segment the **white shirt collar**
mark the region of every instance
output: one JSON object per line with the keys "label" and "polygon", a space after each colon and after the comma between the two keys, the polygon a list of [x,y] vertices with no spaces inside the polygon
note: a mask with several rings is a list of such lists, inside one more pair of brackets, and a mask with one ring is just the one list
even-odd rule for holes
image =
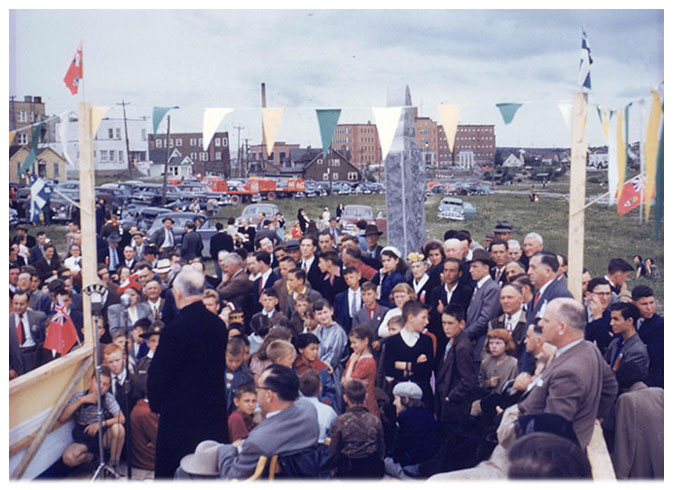
{"label": "white shirt collar", "polygon": [[481,279],[477,282],[476,288],[478,289],[483,286],[485,282],[486,282],[491,278],[489,274],[487,274]]}
{"label": "white shirt collar", "polygon": [[558,358],[559,356],[584,340],[583,338],[578,339],[578,340],[571,342],[560,348],[558,348],[555,354],[555,358]]}
{"label": "white shirt collar", "polygon": [[551,279],[551,280],[547,282],[542,286],[541,286],[539,290],[540,296],[541,296],[549,285],[554,282],[554,278]]}
{"label": "white shirt collar", "polygon": [[426,272],[422,277],[418,283],[417,283],[415,279],[412,281],[414,289],[416,294],[422,289],[425,284],[429,279],[429,277]]}
{"label": "white shirt collar", "polygon": [[416,332],[409,332],[406,328],[402,328],[400,334],[403,340],[407,346],[412,347],[414,346],[420,337],[420,333]]}

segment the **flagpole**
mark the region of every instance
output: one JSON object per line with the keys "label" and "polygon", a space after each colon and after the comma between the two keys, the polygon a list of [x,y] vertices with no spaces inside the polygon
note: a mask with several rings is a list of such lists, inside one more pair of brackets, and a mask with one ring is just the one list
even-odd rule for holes
{"label": "flagpole", "polygon": [[586,155],[587,151],[586,132],[586,125],[588,106],[586,93],[579,91],[574,94],[571,157],[568,238],[568,289],[578,301],[582,300],[582,276],[584,265],[584,229],[586,185]]}

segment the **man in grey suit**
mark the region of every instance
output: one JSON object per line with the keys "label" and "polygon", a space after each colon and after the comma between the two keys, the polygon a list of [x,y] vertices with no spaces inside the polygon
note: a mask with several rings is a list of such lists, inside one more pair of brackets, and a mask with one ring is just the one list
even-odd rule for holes
{"label": "man in grey suit", "polygon": [[572,298],[572,295],[564,284],[556,279],[559,266],[558,260],[555,254],[543,251],[534,254],[530,259],[528,271],[528,275],[535,289],[534,298],[528,303],[526,320],[528,325],[534,322],[538,319],[544,316],[545,309],[550,301],[556,298]]}
{"label": "man in grey suit", "polygon": [[586,323],[584,306],[577,301],[569,298],[557,298],[549,302],[540,323],[543,339],[558,348],[554,360],[529,386],[518,407],[521,414],[554,413],[571,421],[581,447],[585,450],[591,439],[596,418],[606,417],[617,395],[618,387],[616,378],[596,347],[584,339],[584,330]]}
{"label": "man in grey suit", "polygon": [[17,292],[12,299],[13,313],[9,315],[9,328],[15,332],[22,362],[16,365],[23,367],[23,374],[38,367],[43,343],[45,339],[45,322],[46,316],[43,312],[33,311],[28,309],[28,295],[24,292]]}
{"label": "man in grey suit", "polygon": [[122,301],[125,295],[130,296],[130,303],[128,307],[124,308],[123,304],[115,304],[110,306],[107,310],[107,316],[110,335],[114,335],[117,330],[124,330],[126,326],[130,331],[137,320],[144,318],[148,318],[152,317],[152,312],[150,306],[146,303],[140,301],[140,292],[134,287],[128,287],[122,297]]}
{"label": "man in grey suit", "polygon": [[219,294],[222,301],[226,303],[229,302],[233,304],[236,311],[244,313],[245,323],[247,325],[252,315],[252,300],[254,284],[249,278],[244,269],[242,257],[236,253],[226,253],[219,262],[224,274],[221,282],[216,289]]}
{"label": "man in grey suit", "polygon": [[473,253],[472,260],[468,262],[472,279],[477,283],[466,314],[466,326],[464,332],[475,346],[475,362],[479,363],[488,328],[488,322],[500,314],[500,289],[490,275],[490,270],[495,264],[488,252],[483,249],[476,249]]}
{"label": "man in grey suit", "polygon": [[319,435],[317,412],[314,406],[299,397],[299,379],[291,368],[279,365],[272,365],[264,370],[257,382],[257,400],[266,418],[250,432],[245,440],[237,440],[230,444],[223,444],[218,449],[218,467],[221,479],[246,479],[254,473],[258,461],[261,456],[271,457],[277,454],[294,453],[309,449],[317,443]]}

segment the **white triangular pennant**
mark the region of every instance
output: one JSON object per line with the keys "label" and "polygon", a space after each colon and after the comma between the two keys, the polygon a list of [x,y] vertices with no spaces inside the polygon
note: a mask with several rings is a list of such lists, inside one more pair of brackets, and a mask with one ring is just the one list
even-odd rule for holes
{"label": "white triangular pennant", "polygon": [[69,156],[68,149],[68,140],[67,136],[69,127],[69,111],[65,111],[59,115],[60,121],[59,129],[58,133],[61,146],[62,154],[66,160],[68,167],[75,167],[74,163]]}
{"label": "white triangular pennant", "polygon": [[387,155],[390,149],[399,123],[402,107],[384,107],[380,108],[374,107],[372,109],[382,151],[382,161],[385,161]]}
{"label": "white triangular pennant", "polygon": [[460,109],[460,105],[440,105],[439,108],[440,116],[450,152],[453,152],[453,150],[458,123]]}
{"label": "white triangular pennant", "polygon": [[92,139],[95,139],[98,130],[101,122],[104,116],[110,108],[110,106],[102,106],[100,107],[92,107],[91,115],[92,131],[92,136],[91,134]]}
{"label": "white triangular pennant", "polygon": [[203,121],[203,136],[202,140],[203,144],[203,150],[206,151],[222,119],[229,113],[233,111],[233,108],[208,108],[204,110]]}
{"label": "white triangular pennant", "polygon": [[569,131],[571,130],[572,126],[572,102],[559,102],[558,106],[564,121]]}

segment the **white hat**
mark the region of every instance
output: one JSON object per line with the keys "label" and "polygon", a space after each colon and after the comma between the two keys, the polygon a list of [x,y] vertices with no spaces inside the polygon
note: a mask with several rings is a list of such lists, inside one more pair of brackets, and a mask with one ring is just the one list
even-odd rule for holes
{"label": "white hat", "polygon": [[206,440],[199,443],[194,453],[183,457],[180,462],[180,468],[187,473],[194,475],[215,476],[219,476],[218,465],[218,459],[217,454],[220,443],[213,440]]}
{"label": "white hat", "polygon": [[399,249],[393,246],[385,246],[381,251],[381,253],[386,252],[386,251],[392,253],[398,258],[402,258],[402,254]]}

